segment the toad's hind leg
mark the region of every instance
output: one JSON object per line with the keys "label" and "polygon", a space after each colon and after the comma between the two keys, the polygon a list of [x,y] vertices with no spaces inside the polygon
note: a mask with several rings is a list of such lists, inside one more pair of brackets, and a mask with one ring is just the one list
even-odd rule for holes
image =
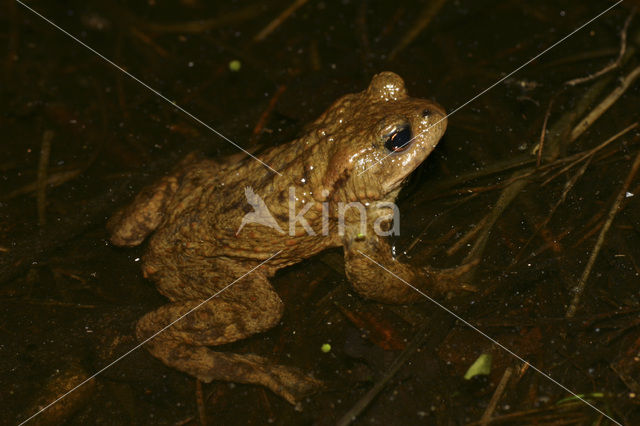
{"label": "toad's hind leg", "polygon": [[[255,272],[203,304],[204,299],[194,299],[165,305],[141,318],[137,325],[137,336],[143,341],[173,322],[177,321],[146,343],[147,350],[166,364],[189,374],[204,382],[216,380],[264,385],[293,404],[319,387],[321,382],[292,367],[276,364],[263,357],[252,354],[241,354],[215,351],[208,347],[232,342],[269,329],[277,324],[282,316],[283,306],[282,302],[265,277]],[[193,309],[191,313],[175,321]]]}

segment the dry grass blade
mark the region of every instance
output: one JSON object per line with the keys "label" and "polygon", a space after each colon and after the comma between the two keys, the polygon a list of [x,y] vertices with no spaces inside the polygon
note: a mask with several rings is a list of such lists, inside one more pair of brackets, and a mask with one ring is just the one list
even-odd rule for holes
{"label": "dry grass blade", "polygon": [[41,227],[46,224],[46,198],[47,178],[48,168],[50,156],[51,142],[55,133],[50,130],[46,130],[43,135],[38,168],[36,189],[37,187],[37,202],[38,222]]}
{"label": "dry grass blade", "polygon": [[583,293],[588,279],[590,275],[592,268],[604,242],[607,233],[616,215],[620,209],[622,202],[625,197],[629,187],[640,167],[640,150],[636,157],[629,173],[609,211],[607,218],[599,233],[596,243],[581,277],[574,291],[574,296],[570,305],[566,313],[566,317],[570,318],[574,316]]}

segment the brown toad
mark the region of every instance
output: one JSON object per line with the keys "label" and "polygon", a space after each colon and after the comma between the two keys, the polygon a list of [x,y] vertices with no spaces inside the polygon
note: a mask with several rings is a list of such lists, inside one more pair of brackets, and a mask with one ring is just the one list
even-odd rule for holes
{"label": "brown toad", "polygon": [[[421,298],[417,292],[375,265],[360,253],[364,253],[407,281],[434,295],[456,288],[455,273],[410,267],[395,260],[388,244],[381,235],[383,221],[389,226],[394,201],[404,180],[433,150],[446,129],[445,111],[432,101],[408,97],[402,79],[394,73],[384,72],[374,76],[366,91],[341,97],[310,126],[301,138],[265,151],[259,158],[282,174],[277,175],[250,157],[224,164],[189,156],[170,174],[141,192],[130,205],[113,216],[108,223],[111,241],[117,246],[136,246],[152,233],[143,263],[144,276],[155,282],[158,289],[171,302],[139,319],[137,326],[138,339],[146,339],[197,306],[201,306],[154,337],[147,345],[148,350],[166,364],[188,373],[205,382],[216,380],[261,384],[293,403],[318,386],[320,382],[292,367],[276,364],[261,356],[217,351],[210,347],[235,341],[272,328],[279,322],[283,312],[283,303],[268,280],[279,269],[299,262],[331,247],[343,246],[347,277],[362,296],[384,302],[403,303]],[[271,212],[270,221],[256,222],[264,205]],[[352,202],[361,204],[361,210],[344,206]],[[252,272],[248,272],[279,251],[277,255]],[[360,218],[361,211],[366,215],[364,229]],[[258,208],[253,213],[249,203]],[[338,219],[342,212],[343,225]]]}

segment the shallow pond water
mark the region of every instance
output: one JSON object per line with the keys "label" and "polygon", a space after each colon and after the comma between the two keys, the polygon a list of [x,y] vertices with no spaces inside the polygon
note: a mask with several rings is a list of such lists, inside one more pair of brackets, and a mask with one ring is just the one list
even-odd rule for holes
{"label": "shallow pond water", "polygon": [[[98,371],[98,375],[34,419],[73,424],[335,424],[406,354],[401,366],[355,420],[355,424],[468,424],[489,416],[495,424],[608,424],[605,415],[623,424],[640,423],[639,390],[640,179],[632,171],[639,152],[638,112],[640,85],[631,77],[639,62],[640,18],[629,20],[636,2],[626,0],[600,16],[614,2],[566,0],[529,2],[456,0],[427,2],[351,1],[332,2],[236,1],[214,4],[200,0],[130,2],[105,0],[27,3],[60,29],[15,1],[0,3],[0,39],[5,47],[1,70],[0,245],[0,410],[5,423],[18,424]],[[138,318],[166,302],[139,270],[144,246],[125,250],[109,245],[104,221],[145,185],[159,178],[189,152],[199,151],[218,159],[239,151],[198,120],[252,152],[289,141],[341,94],[364,90],[373,75],[387,69],[403,76],[411,96],[434,99],[451,113],[447,133],[437,148],[410,178],[400,195],[401,233],[392,242],[400,259],[418,266],[453,267],[471,255],[480,260],[471,279],[476,292],[437,301],[593,405],[585,404],[538,372],[427,299],[412,306],[383,305],[363,299],[352,290],[344,274],[341,250],[331,250],[277,273],[273,283],[287,306],[282,322],[272,330],[226,346],[230,351],[260,353],[310,372],[328,385],[295,408],[262,387],[225,383],[204,384],[157,361],[142,348],[109,365],[138,344],[131,333]],[[462,376],[482,353],[492,355],[491,374],[468,381]],[[582,131],[579,122],[615,92],[622,86],[621,95]],[[519,70],[511,73],[595,17],[590,23]],[[571,86],[565,82],[590,75],[595,78]],[[626,34],[625,50],[618,63],[622,34]],[[546,128],[542,155],[535,150]],[[600,77],[595,75],[610,64],[617,65]],[[299,7],[288,17],[282,13],[297,3]],[[507,386],[496,395],[501,379]]]}

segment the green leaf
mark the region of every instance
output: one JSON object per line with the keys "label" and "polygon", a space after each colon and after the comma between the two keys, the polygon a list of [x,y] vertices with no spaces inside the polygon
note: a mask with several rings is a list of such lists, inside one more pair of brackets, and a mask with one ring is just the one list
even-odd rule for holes
{"label": "green leaf", "polygon": [[469,380],[476,376],[481,375],[489,375],[491,371],[492,358],[492,354],[481,354],[476,360],[469,368],[465,374],[464,377],[465,380]]}

